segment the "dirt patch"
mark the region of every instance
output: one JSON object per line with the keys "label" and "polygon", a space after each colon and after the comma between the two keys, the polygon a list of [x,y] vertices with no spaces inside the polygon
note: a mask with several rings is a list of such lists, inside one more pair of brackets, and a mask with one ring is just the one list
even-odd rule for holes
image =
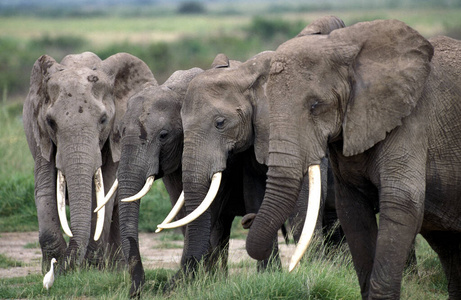
{"label": "dirt patch", "polygon": [[[19,267],[13,267],[6,269],[0,269],[0,278],[21,277],[30,274],[40,274],[41,270],[41,251],[38,245],[38,232],[16,232],[12,233],[0,233],[0,253],[16,261],[21,261],[23,266]],[[140,233],[139,237],[140,241],[140,250],[143,261],[144,269],[164,268],[169,269],[179,269],[183,243],[182,241],[174,241],[164,242],[160,240],[160,235],[152,233]],[[246,252],[245,247],[245,240],[235,239],[231,239],[230,246],[229,261],[235,263],[241,262],[243,260],[253,261]],[[280,252],[283,265],[287,266],[289,258],[294,250],[294,245],[286,246],[280,239]],[[26,245],[37,245],[38,248],[25,248]]]}

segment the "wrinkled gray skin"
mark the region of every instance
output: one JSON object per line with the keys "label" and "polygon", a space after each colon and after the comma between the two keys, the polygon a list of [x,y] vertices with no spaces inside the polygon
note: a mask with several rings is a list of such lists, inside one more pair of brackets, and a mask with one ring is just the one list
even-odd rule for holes
{"label": "wrinkled gray skin", "polygon": [[[106,205],[104,229],[98,243],[93,240],[96,215],[93,211],[96,205],[93,177],[96,170],[101,166],[106,194],[113,183],[120,155],[120,136],[117,128],[126,108],[128,98],[144,83],[154,78],[147,66],[140,59],[125,53],[116,54],[103,61],[93,53],[85,53],[67,56],[59,63],[47,55],[41,56],[35,63],[31,74],[29,94],[24,104],[23,113],[24,127],[28,143],[35,162],[35,199],[37,210],[39,229],[39,240],[43,256],[42,271],[47,270],[53,257],[64,267],[63,261],[73,264],[80,263],[85,259],[93,260],[102,258],[99,254],[109,251],[115,251],[120,244],[118,221],[118,208],[113,199]],[[63,237],[57,211],[56,190],[57,170],[62,170],[67,182],[67,196],[66,201],[70,207],[70,227],[73,235],[67,246]]]}
{"label": "wrinkled gray skin", "polygon": [[[227,253],[231,224],[234,217],[258,212],[264,193],[267,167],[262,163],[267,154],[268,140],[268,114],[264,91],[265,82],[269,72],[270,62],[273,52],[267,51],[260,54],[242,64],[231,62],[223,55],[218,55],[213,63],[214,67],[193,79],[189,86],[181,113],[184,131],[183,174],[186,214],[190,214],[202,202],[209,188],[212,176],[217,172],[223,172],[223,177],[217,198],[205,213],[187,226],[185,243],[181,263],[182,269],[171,282],[172,287],[177,277],[182,276],[182,271],[194,273],[197,262],[203,259],[212,261],[217,258],[208,252],[216,245],[223,257],[223,269],[227,267]],[[318,34],[331,31],[330,23],[323,20],[309,25],[314,27],[311,33]],[[275,266],[280,266],[276,236],[271,239],[271,251]],[[264,268],[268,265],[269,256],[260,260],[258,269]],[[252,218],[242,218],[243,225],[248,228],[251,224]],[[301,214],[305,214],[305,200],[300,206]],[[320,26],[324,23],[328,25],[322,31]],[[212,228],[218,229],[212,233]]]}
{"label": "wrinkled gray skin", "polygon": [[[339,219],[347,238],[360,285],[363,299],[399,299],[403,267],[415,236],[419,231],[438,254],[447,277],[450,299],[461,299],[461,204],[461,138],[461,122],[461,42],[445,37],[434,38],[430,42],[401,22],[393,20],[360,23],[334,31],[327,36],[306,36],[293,39],[279,46],[271,63],[271,71],[267,85],[271,122],[267,186],[263,203],[248,234],[246,246],[249,255],[256,259],[264,259],[270,255],[273,237],[295,205],[300,184],[310,165],[318,164],[328,149],[335,178],[336,206]],[[374,211],[375,204],[379,206],[380,213],[378,229]]]}
{"label": "wrinkled gray skin", "polygon": [[[186,71],[177,71],[163,84],[159,86],[155,80],[144,85],[141,91],[131,97],[128,103],[128,107],[121,124],[121,157],[117,174],[119,185],[116,202],[119,206],[121,243],[125,258],[128,263],[132,281],[130,296],[138,295],[144,282],[144,272],[139,250],[138,223],[140,201],[128,202],[119,201],[136,194],[144,185],[148,176],[155,176],[155,180],[162,178],[173,206],[182,191],[182,180],[181,161],[183,145],[183,132],[180,111],[189,82],[198,74],[204,71],[198,68],[194,68]],[[185,214],[181,211],[178,216],[182,218]]]}

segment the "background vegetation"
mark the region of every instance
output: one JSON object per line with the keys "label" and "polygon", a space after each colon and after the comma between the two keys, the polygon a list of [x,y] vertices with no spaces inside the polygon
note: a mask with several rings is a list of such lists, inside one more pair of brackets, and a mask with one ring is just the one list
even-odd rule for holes
{"label": "background vegetation", "polygon": [[[428,37],[442,34],[461,39],[461,0],[443,1],[367,1],[366,5],[361,1],[315,1],[288,1],[283,7],[275,1],[234,1],[192,2],[139,0],[111,5],[102,0],[64,2],[56,0],[30,1],[13,0],[0,5],[0,232],[38,230],[34,200],[33,163],[22,128],[22,103],[28,93],[30,72],[36,59],[45,53],[60,61],[66,54],[93,51],[103,59],[118,52],[129,52],[147,63],[160,83],[176,70],[194,67],[208,68],[216,54],[225,52],[230,58],[243,61],[264,50],[275,50],[278,45],[297,34],[301,29],[319,16],[335,15],[343,19],[348,26],[360,21],[394,18],[404,21]],[[176,291],[170,298],[239,299],[289,299],[298,298],[325,299],[357,299],[359,288],[348,254],[323,256],[312,252],[295,274],[279,272],[254,276],[254,264],[231,266],[231,276],[203,274],[202,280],[186,285],[184,289]],[[94,270],[81,270],[67,276],[53,287],[53,296],[59,298],[83,297],[96,298],[125,298],[129,288],[129,275],[125,272],[102,272]],[[417,273],[409,273],[404,279],[402,299],[446,299],[446,282],[436,256],[423,240],[418,238],[417,251],[419,264]],[[171,208],[162,182],[156,182],[155,189],[142,199],[139,229],[151,233]],[[44,296],[39,275],[32,275],[22,278],[0,280],[0,298],[31,298]],[[159,291],[173,270],[148,270],[146,297],[163,297]],[[19,264],[0,256],[0,269]],[[233,237],[243,237],[236,224]],[[77,280],[82,286],[74,287]]]}

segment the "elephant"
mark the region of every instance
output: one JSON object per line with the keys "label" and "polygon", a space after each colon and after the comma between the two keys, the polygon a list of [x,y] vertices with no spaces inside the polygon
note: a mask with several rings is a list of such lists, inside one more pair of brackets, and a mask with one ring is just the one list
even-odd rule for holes
{"label": "elephant", "polygon": [[[144,272],[140,255],[138,235],[139,201],[132,202],[139,199],[148,192],[154,180],[162,178],[173,206],[182,192],[182,179],[181,160],[183,144],[183,132],[180,111],[189,82],[197,75],[204,71],[199,68],[193,68],[189,70],[174,72],[164,84],[158,85],[155,79],[143,85],[140,91],[135,94],[129,99],[126,112],[123,117],[120,127],[121,137],[121,155],[117,173],[118,185],[116,199],[119,209],[120,231],[122,248],[131,276],[132,281],[130,293],[131,297],[139,295],[144,279]],[[180,211],[177,217],[182,217],[184,213]],[[138,191],[143,191],[140,195]]]}
{"label": "elephant", "polygon": [[[176,279],[186,273],[194,273],[199,261],[212,262],[217,258],[208,250],[217,246],[222,257],[223,269],[226,269],[229,237],[232,222],[236,216],[244,216],[242,223],[246,229],[251,226],[252,216],[257,213],[264,195],[267,167],[260,163],[268,151],[268,113],[264,87],[270,68],[270,63],[274,51],[265,51],[243,63],[230,62],[224,54],[218,55],[213,63],[214,68],[206,71],[194,78],[189,85],[181,112],[184,134],[184,147],[182,161],[182,175],[187,218],[159,227],[170,228],[187,224],[185,241],[180,270],[170,283],[173,287]],[[258,260],[258,271],[267,268],[270,261],[274,267],[281,267],[278,251],[277,239],[275,235],[271,240],[271,256]],[[321,34],[332,30],[329,22],[324,22],[328,18],[323,18],[307,27],[303,32],[307,34]],[[300,197],[299,207],[301,216],[306,210],[307,198]],[[218,195],[213,202],[213,193]],[[213,227],[222,229],[213,232]],[[326,24],[323,29],[322,22]],[[213,179],[217,177],[218,183]]]}
{"label": "elephant", "polygon": [[[95,215],[92,210],[104,200],[105,194],[114,181],[120,155],[120,135],[118,127],[126,108],[128,98],[138,90],[145,82],[152,81],[154,77],[145,63],[139,59],[127,53],[119,53],[102,60],[95,53],[85,52],[65,56],[60,63],[48,55],[44,55],[37,59],[31,72],[29,92],[23,107],[23,120],[26,137],[32,155],[34,159],[35,195],[39,229],[39,241],[42,253],[42,271],[48,270],[51,258],[56,258],[63,270],[85,262],[100,264],[105,256],[112,257],[114,262],[118,259],[116,253],[120,243],[118,215],[118,207],[110,193],[106,195],[110,202]],[[71,226],[68,225],[66,214],[66,202],[69,206]],[[64,239],[61,230],[61,224],[65,233],[70,236],[69,245]]]}
{"label": "elephant", "polygon": [[[270,256],[273,237],[295,205],[300,184],[305,174],[318,175],[318,164],[328,150],[334,176],[337,213],[348,242],[363,299],[395,299],[400,297],[402,272],[413,241],[418,232],[425,238],[438,255],[448,280],[449,299],[459,299],[461,295],[461,233],[461,185],[461,122],[461,42],[447,37],[437,37],[427,40],[405,23],[395,20],[374,20],[335,30],[327,35],[313,35],[294,38],[280,45],[273,56],[266,88],[270,118],[268,168],[265,197],[248,234],[246,244],[247,254],[256,259],[264,259]],[[379,208],[379,226],[374,212],[375,207]]]}

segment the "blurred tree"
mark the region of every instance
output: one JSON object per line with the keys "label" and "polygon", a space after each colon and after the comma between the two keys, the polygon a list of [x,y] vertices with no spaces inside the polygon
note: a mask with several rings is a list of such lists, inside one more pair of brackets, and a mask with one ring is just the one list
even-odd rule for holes
{"label": "blurred tree", "polygon": [[204,5],[204,4],[194,1],[188,1],[180,4],[177,11],[180,14],[202,14],[206,13],[206,9]]}

